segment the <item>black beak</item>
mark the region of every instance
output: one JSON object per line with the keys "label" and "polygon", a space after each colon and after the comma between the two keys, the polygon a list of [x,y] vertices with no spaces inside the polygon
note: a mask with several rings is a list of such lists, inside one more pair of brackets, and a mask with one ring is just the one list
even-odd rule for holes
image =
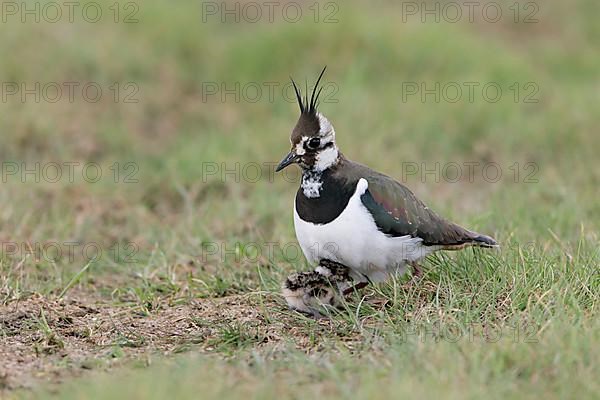
{"label": "black beak", "polygon": [[276,169],[275,172],[279,172],[280,171],[291,164],[296,162],[298,159],[298,157],[294,151],[292,150],[279,164]]}

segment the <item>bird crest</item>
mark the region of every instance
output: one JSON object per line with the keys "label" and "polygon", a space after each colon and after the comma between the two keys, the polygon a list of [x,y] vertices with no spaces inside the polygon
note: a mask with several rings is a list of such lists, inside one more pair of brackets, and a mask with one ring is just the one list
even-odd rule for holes
{"label": "bird crest", "polygon": [[319,104],[318,99],[323,88],[319,86],[320,81],[327,67],[326,65],[321,72],[317,80],[312,92],[310,99],[308,97],[308,88],[305,89],[306,94],[303,99],[301,92],[292,77],[290,79],[294,88],[297,100],[301,113],[302,114],[316,115],[318,104]]}

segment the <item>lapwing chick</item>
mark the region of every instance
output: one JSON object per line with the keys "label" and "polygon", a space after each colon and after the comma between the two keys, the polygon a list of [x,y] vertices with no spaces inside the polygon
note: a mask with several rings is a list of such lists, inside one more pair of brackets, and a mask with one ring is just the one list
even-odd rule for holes
{"label": "lapwing chick", "polygon": [[[292,164],[298,164],[302,171],[301,185],[297,192],[294,207],[294,223],[297,239],[308,261],[315,266],[325,259],[348,268],[348,275],[356,282],[360,283],[385,281],[391,274],[407,272],[408,266],[418,266],[418,261],[437,250],[456,250],[471,246],[490,248],[499,246],[492,237],[468,230],[439,216],[422,202],[406,187],[392,178],[348,159],[340,152],[335,140],[336,133],[331,122],[317,110],[319,95],[323,88],[318,85],[324,73],[324,67],[309,98],[307,93],[304,99],[292,79],[301,114],[291,134],[291,149],[275,170],[280,171]],[[301,274],[290,277],[286,283],[288,293],[302,293],[302,304],[291,304],[292,297],[285,297],[292,308],[300,309],[314,300],[329,302],[331,293],[324,291],[309,292],[300,289],[303,284],[319,286],[325,277],[315,271],[301,278]]]}
{"label": "lapwing chick", "polygon": [[340,307],[343,295],[351,286],[352,280],[348,274],[348,269],[341,265],[323,259],[320,264],[314,271],[294,273],[287,278],[283,286],[282,293],[289,307],[294,310],[310,315],[316,318],[322,317],[324,312],[327,307]]}

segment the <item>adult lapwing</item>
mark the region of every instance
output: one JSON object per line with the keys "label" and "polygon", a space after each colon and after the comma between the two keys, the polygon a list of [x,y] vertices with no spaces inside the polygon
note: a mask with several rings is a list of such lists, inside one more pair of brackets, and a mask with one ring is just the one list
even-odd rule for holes
{"label": "adult lapwing", "polygon": [[291,308],[312,314],[316,313],[314,303],[334,304],[337,296],[324,289],[329,283],[342,292],[354,287],[332,270],[340,266],[347,268],[348,281],[354,281],[356,287],[361,287],[367,283],[384,281],[392,273],[405,272],[410,264],[419,274],[418,261],[437,250],[457,250],[468,246],[497,247],[496,241],[491,237],[468,230],[439,216],[422,202],[405,186],[390,177],[348,159],[340,152],[336,144],[334,127],[328,119],[317,110],[320,89],[319,83],[324,73],[325,67],[318,78],[310,98],[302,96],[294,81],[292,80],[300,110],[300,116],[291,134],[291,149],[277,167],[276,172],[296,162],[302,169],[301,185],[296,194],[294,210],[294,221],[296,236],[307,260],[314,265],[321,264],[315,271],[291,275],[284,284],[284,296]]}

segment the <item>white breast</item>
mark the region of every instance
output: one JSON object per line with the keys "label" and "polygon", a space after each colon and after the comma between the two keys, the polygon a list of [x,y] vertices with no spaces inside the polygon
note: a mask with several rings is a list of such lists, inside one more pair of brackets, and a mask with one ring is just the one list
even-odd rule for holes
{"label": "white breast", "polygon": [[322,259],[327,259],[338,262],[350,268],[354,272],[353,277],[357,280],[364,280],[363,274],[373,281],[384,281],[390,273],[399,269],[403,273],[407,261],[415,261],[438,249],[431,246],[423,246],[421,238],[413,238],[409,236],[391,237],[379,231],[371,215],[361,201],[361,197],[368,188],[368,182],[363,178],[358,181],[356,189],[347,206],[336,219],[326,224],[315,224],[303,221],[299,216],[294,206],[294,220],[296,235],[302,249],[309,263],[315,264]]}

